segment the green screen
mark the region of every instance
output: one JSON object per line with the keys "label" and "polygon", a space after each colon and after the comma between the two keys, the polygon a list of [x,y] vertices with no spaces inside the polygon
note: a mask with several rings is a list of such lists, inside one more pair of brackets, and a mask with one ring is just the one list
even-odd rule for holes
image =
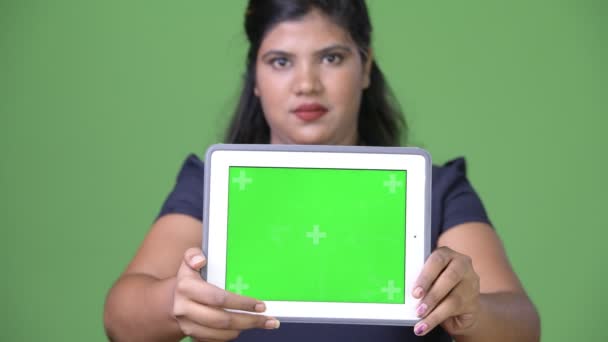
{"label": "green screen", "polygon": [[[191,152],[203,157],[210,144],[220,142],[238,97],[248,45],[242,26],[247,1],[158,1],[4,0],[0,2],[0,254],[3,263],[0,341],[105,341],[102,314],[107,291],[133,257],[174,184],[184,158]],[[596,0],[427,1],[369,0],[374,56],[404,110],[410,133],[408,145],[425,147],[438,165],[463,154],[467,160],[467,175],[480,196],[516,272],[541,314],[543,342],[608,341],[604,310],[608,306],[606,258],[602,255],[608,236],[604,214],[608,184],[606,180],[608,136],[608,1]],[[366,258],[363,251],[356,261]]]}
{"label": "green screen", "polygon": [[226,288],[234,292],[265,300],[386,303],[404,303],[406,175],[406,171],[376,170],[230,167],[228,207],[228,230]]}

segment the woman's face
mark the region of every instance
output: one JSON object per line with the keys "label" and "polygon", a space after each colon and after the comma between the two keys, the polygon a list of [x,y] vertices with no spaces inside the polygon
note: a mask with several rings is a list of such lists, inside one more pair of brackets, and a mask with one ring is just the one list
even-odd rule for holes
{"label": "woman's face", "polygon": [[315,10],[300,19],[280,23],[268,32],[262,42],[257,56],[255,93],[260,99],[263,110],[271,132],[271,144],[319,144],[354,145],[357,141],[357,122],[362,91],[369,85],[369,75],[371,63],[371,56],[363,63],[356,45],[347,31],[335,24],[327,17]]}

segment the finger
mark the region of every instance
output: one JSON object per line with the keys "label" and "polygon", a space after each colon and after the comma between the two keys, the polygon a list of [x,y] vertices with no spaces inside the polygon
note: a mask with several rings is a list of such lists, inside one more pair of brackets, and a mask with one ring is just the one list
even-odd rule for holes
{"label": "finger", "polygon": [[240,335],[240,331],[236,330],[221,330],[203,326],[196,323],[187,319],[181,319],[180,326],[184,334],[193,338],[200,341],[228,341],[236,339]]}
{"label": "finger", "polygon": [[447,266],[455,254],[452,250],[446,247],[440,247],[431,254],[425,263],[422,270],[415,283],[414,288],[412,293],[415,298],[422,298],[428,291],[433,283],[439,275]]}
{"label": "finger", "polygon": [[177,273],[177,278],[190,277],[202,279],[200,275],[199,270],[204,266],[206,262],[206,258],[202,254],[199,248],[191,248],[186,250],[183,258]]}
{"label": "finger", "polygon": [[189,248],[184,254],[184,261],[188,266],[194,270],[198,271],[205,265],[206,261],[206,259],[203,254],[200,248]]}
{"label": "finger", "polygon": [[469,269],[470,265],[467,261],[467,257],[462,256],[453,259],[444,270],[443,270],[422,299],[418,305],[416,312],[419,317],[424,317],[436,307],[456,286],[462,282]]}
{"label": "finger", "polygon": [[219,288],[200,279],[185,279],[178,284],[178,291],[185,296],[195,302],[206,305],[228,309],[253,312],[263,312],[267,309],[264,303],[256,299],[239,295],[233,293]]}
{"label": "finger", "polygon": [[218,308],[209,307],[190,302],[186,315],[190,320],[200,325],[216,329],[227,330],[242,330],[258,328],[265,329],[276,329],[280,325],[277,319],[261,315],[231,312]]}
{"label": "finger", "polygon": [[457,296],[453,296],[449,295],[426,317],[422,320],[417,323],[414,327],[414,333],[419,336],[423,336],[440,324],[449,318],[458,314],[458,311],[457,311],[461,304],[460,300]]}

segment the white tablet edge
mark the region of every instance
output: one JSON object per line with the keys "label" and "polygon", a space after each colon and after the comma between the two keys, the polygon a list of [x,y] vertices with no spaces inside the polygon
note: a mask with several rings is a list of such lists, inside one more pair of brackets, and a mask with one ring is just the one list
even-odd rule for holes
{"label": "white tablet edge", "polygon": [[[430,252],[431,159],[429,153],[419,148],[405,147],[319,146],[313,145],[267,145],[220,144],[209,147],[205,160],[205,191],[203,221],[204,225],[203,240],[203,251],[208,258],[209,264],[201,272],[203,277],[220,288],[225,288],[225,267],[221,267],[222,262],[216,263],[222,259],[225,266],[225,244],[209,249],[209,226],[226,227],[226,217],[216,216],[210,218],[210,193],[214,190],[214,197],[218,191],[212,184],[228,184],[227,172],[213,172],[219,179],[211,180],[212,168],[226,171],[230,165],[239,166],[297,167],[310,167],[310,160],[318,161],[318,154],[310,158],[302,158],[305,154],[299,153],[298,158],[291,160],[288,164],[284,161],[278,162],[274,153],[272,159],[265,160],[259,158],[269,152],[309,152],[346,153],[355,156],[336,159],[337,155],[326,155],[324,168],[401,169],[408,169],[408,182],[406,224],[408,237],[406,251],[417,250],[414,243],[414,237],[424,236],[422,252],[415,253],[415,259],[409,258],[406,267],[406,304],[280,302],[266,301],[267,310],[264,314],[275,316],[285,322],[402,325],[414,325],[418,320],[415,313],[415,306],[418,301],[411,296],[412,286],[423,264]],[[222,153],[213,155],[217,152],[229,152],[233,154],[240,151],[257,152],[246,157],[241,156],[238,163],[228,164],[227,159],[222,160]],[[412,192],[425,197],[426,209],[423,216],[415,214],[420,212],[419,203],[410,199]],[[400,154],[407,155],[408,162],[388,162],[381,154]],[[213,229],[213,241],[226,241],[226,230]],[[372,163],[363,165],[355,154],[380,154],[372,157]],[[216,210],[218,203],[222,202],[223,206],[222,212],[226,212],[227,198],[227,190],[223,190],[225,200],[215,202],[212,209]],[[207,279],[207,268],[220,267],[221,271]],[[289,159],[290,153],[281,156]],[[401,315],[404,319],[393,319]],[[289,312],[298,312],[295,316]]]}

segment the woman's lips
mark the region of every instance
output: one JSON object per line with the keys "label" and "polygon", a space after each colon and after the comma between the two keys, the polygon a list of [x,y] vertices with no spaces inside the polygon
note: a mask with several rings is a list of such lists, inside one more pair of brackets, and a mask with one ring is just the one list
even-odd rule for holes
{"label": "woman's lips", "polygon": [[318,119],[324,115],[328,112],[327,108],[319,104],[305,104],[299,106],[293,110],[294,113],[300,120],[308,122],[314,121]]}

